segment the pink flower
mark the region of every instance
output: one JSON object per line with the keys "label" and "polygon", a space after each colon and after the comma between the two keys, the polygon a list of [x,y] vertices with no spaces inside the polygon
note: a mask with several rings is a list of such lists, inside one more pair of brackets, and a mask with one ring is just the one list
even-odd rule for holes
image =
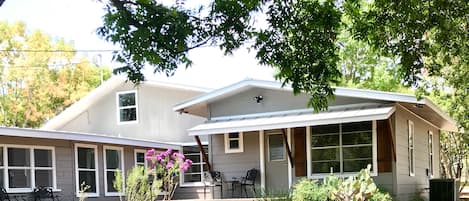
{"label": "pink flower", "polygon": [[149,149],[151,150],[147,150],[146,155],[147,156],[153,156],[155,153],[155,149]]}
{"label": "pink flower", "polygon": [[145,156],[145,160],[149,161],[153,160],[153,156]]}
{"label": "pink flower", "polygon": [[174,164],[172,162],[168,162],[167,166],[166,164],[166,169],[168,170],[172,168]]}

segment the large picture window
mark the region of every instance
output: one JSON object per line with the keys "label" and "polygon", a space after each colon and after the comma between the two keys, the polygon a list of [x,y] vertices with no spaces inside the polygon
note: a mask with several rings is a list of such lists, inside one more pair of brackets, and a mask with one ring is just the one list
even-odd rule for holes
{"label": "large picture window", "polygon": [[243,138],[243,133],[241,132],[234,132],[232,133],[228,133],[224,135],[225,153],[239,153],[244,151]]}
{"label": "large picture window", "polygon": [[[182,183],[186,185],[191,184],[196,184],[202,182],[203,177],[203,173],[204,171],[208,171],[206,167],[205,163],[203,160],[203,156],[198,147],[196,146],[185,146],[187,147],[183,147],[183,154],[185,155],[186,159],[190,159],[193,163],[186,172],[182,173]],[[208,157],[208,146],[204,145],[204,149],[206,154],[207,159]]]}
{"label": "large picture window", "polygon": [[138,118],[137,95],[136,91],[128,91],[124,92],[121,92],[117,93],[118,122],[121,123],[128,123],[137,122]]}
{"label": "large picture window", "polygon": [[340,174],[357,172],[371,164],[373,169],[373,146],[374,130],[373,122],[369,121],[365,122],[358,122],[342,124],[324,125],[311,127],[311,161],[312,173],[316,174],[339,173]]}
{"label": "large picture window", "polygon": [[75,144],[76,164],[76,182],[77,180],[76,187],[76,192],[79,197],[79,193],[80,189],[79,189],[81,184],[84,183],[90,187],[86,192],[88,197],[95,197],[99,196],[98,171],[97,173],[98,168],[97,157],[97,145]]}
{"label": "large picture window", "polygon": [[15,145],[2,145],[0,148],[0,187],[4,187],[7,191],[15,193],[26,192],[31,192],[36,187],[48,187],[56,189],[54,147],[47,147]]}
{"label": "large picture window", "polygon": [[119,147],[114,147],[104,146],[104,152],[103,150],[104,156],[104,162],[105,160],[104,167],[105,191],[105,195],[108,196],[118,196],[119,194],[118,190],[113,185],[116,178],[116,173],[120,171],[122,176],[122,182],[124,178],[123,167],[124,167],[123,158],[123,148]]}

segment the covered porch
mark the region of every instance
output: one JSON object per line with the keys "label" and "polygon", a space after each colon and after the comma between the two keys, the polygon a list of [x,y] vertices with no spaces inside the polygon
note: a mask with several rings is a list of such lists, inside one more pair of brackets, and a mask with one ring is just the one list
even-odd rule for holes
{"label": "covered porch", "polygon": [[[189,134],[197,139],[199,135],[210,135],[210,157],[205,159],[209,170],[220,171],[223,175],[224,179],[229,181],[239,176],[248,169],[254,168],[259,170],[255,188],[271,192],[285,191],[292,187],[296,181],[304,177],[318,179],[323,178],[331,173],[342,176],[351,176],[369,164],[372,165],[372,174],[376,183],[390,192],[395,192],[395,183],[393,179],[396,158],[393,117],[395,105],[363,105],[355,108],[345,107],[331,107],[328,112],[314,113],[310,110],[302,110],[254,115],[248,117],[238,118],[234,117],[213,119],[189,130]],[[231,190],[224,191],[224,197],[231,197]],[[220,195],[219,191],[215,193],[215,199]]]}

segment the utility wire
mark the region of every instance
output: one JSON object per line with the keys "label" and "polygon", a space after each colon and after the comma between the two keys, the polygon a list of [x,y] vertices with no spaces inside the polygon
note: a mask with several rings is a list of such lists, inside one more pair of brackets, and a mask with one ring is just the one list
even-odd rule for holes
{"label": "utility wire", "polygon": [[98,50],[45,50],[35,49],[37,50],[21,49],[16,50],[14,49],[0,49],[0,52],[109,52],[120,51],[118,50],[112,50],[108,49]]}

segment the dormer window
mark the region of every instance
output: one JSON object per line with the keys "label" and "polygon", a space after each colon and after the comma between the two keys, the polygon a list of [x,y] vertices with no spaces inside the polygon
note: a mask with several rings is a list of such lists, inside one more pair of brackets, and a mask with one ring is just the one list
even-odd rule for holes
{"label": "dormer window", "polygon": [[137,92],[135,91],[124,91],[126,92],[121,92],[117,93],[117,106],[118,110],[117,119],[118,123],[135,123],[138,121],[137,116],[138,116],[137,97]]}

